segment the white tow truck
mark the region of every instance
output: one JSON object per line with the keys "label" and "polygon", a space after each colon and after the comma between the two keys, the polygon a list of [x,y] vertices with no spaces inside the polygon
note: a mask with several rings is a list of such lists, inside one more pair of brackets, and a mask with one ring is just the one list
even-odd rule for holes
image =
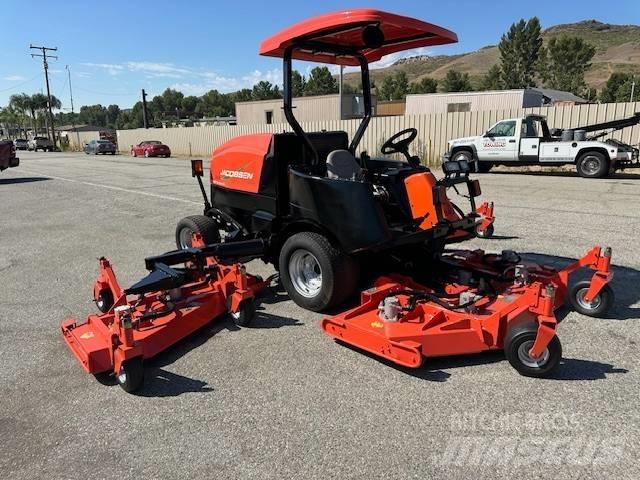
{"label": "white tow truck", "polygon": [[467,160],[479,172],[487,172],[495,165],[517,166],[522,165],[535,165],[556,166],[573,163],[581,176],[591,178],[602,178],[617,170],[628,168],[640,168],[639,152],[637,148],[614,139],[598,140],[614,131],[640,123],[640,112],[627,118],[565,130],[554,129],[550,130],[544,116],[536,115],[527,115],[521,118],[502,120],[491,127],[485,134],[480,136],[454,139],[448,142],[448,150],[443,160]]}

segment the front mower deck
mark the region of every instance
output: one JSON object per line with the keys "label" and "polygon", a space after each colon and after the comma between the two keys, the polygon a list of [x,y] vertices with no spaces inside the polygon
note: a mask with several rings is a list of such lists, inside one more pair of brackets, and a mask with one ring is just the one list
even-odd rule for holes
{"label": "front mower deck", "polygon": [[[100,258],[100,275],[94,287],[94,296],[97,306],[104,313],[90,315],[85,323],[79,324],[73,319],[64,320],[61,325],[63,338],[86,372],[94,374],[113,374],[120,385],[129,393],[140,387],[144,378],[142,362],[158,354],[220,316],[230,312],[237,325],[247,326],[255,313],[254,296],[271,282],[247,274],[241,263],[235,262],[236,258],[262,255],[262,241],[240,242],[230,245],[204,245],[200,234],[194,234],[191,249],[171,252],[146,259],[149,275],[128,289],[122,291],[108,259]],[[185,262],[185,268],[173,268],[169,266]],[[232,257],[233,262],[221,262]]]}

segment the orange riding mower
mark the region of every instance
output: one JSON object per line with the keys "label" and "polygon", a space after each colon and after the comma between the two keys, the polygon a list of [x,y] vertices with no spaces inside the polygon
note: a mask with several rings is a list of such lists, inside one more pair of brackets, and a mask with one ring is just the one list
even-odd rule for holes
{"label": "orange riding mower", "polygon": [[[524,261],[514,251],[504,251],[500,254],[486,254],[481,250],[444,252],[434,263],[427,282],[419,283],[408,277],[394,274],[380,277],[371,288],[362,292],[360,306],[335,316],[323,318],[321,328],[335,339],[405,367],[419,368],[424,358],[477,353],[485,351],[503,349],[510,364],[523,376],[545,377],[559,364],[562,353],[561,343],[556,335],[558,323],[554,312],[568,300],[577,312],[594,317],[603,317],[613,303],[614,297],[609,283],[613,276],[610,266],[611,248],[594,247],[585,256],[561,270]],[[578,282],[569,289],[569,276],[583,266],[595,271],[591,280]]]}
{"label": "orange riding mower", "polygon": [[[193,248],[174,251],[145,259],[146,267],[151,273],[129,288],[122,290],[108,259],[100,258],[100,274],[94,286],[94,299],[101,314],[90,315],[85,323],[79,325],[73,318],[62,321],[62,332],[65,341],[87,373],[113,375],[118,384],[127,392],[133,392],[142,385],[144,378],[143,361],[155,356],[213,320],[229,312],[236,325],[248,326],[255,314],[254,296],[271,282],[271,278],[264,281],[259,277],[247,274],[244,266],[239,261],[261,255],[265,247],[262,241],[254,240],[225,244],[205,245],[197,232],[192,238]],[[184,268],[173,267],[184,262]]]}

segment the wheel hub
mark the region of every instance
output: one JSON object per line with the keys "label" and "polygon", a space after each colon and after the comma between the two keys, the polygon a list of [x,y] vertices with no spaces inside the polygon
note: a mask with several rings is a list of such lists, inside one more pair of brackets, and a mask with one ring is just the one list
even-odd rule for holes
{"label": "wheel hub", "polygon": [[583,169],[589,174],[594,174],[599,170],[600,164],[599,159],[593,156],[590,156],[586,157],[583,163]]}
{"label": "wheel hub", "polygon": [[591,302],[588,302],[585,298],[589,288],[584,288],[579,290],[576,294],[576,300],[579,305],[583,308],[587,310],[593,310],[597,309],[600,305],[602,300],[599,294],[595,296]]}
{"label": "wheel hub", "polygon": [[296,291],[301,295],[307,298],[313,298],[319,293],[322,286],[322,273],[321,268],[317,259],[313,254],[305,250],[296,250],[291,256],[289,263],[289,274],[293,285]]}
{"label": "wheel hub", "polygon": [[550,355],[548,348],[545,348],[544,352],[539,357],[535,358],[530,355],[530,351],[534,344],[534,340],[529,340],[524,342],[519,346],[518,351],[518,357],[521,363],[526,366],[530,368],[539,368],[543,366],[548,362]]}

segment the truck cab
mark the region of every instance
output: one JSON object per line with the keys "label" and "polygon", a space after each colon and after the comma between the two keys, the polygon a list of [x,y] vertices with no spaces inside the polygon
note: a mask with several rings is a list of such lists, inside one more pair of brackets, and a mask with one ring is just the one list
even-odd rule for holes
{"label": "truck cab", "polygon": [[[506,119],[496,123],[480,136],[455,139],[448,142],[448,149],[444,160],[465,160],[475,163],[477,172],[487,172],[495,165],[515,166],[520,165],[534,165],[557,166],[567,164],[575,164],[578,172],[581,176],[595,178],[603,177],[617,169],[629,168],[638,166],[638,150],[615,140],[600,141],[588,138],[586,134],[588,128],[571,130],[550,130],[545,117],[538,115],[529,115],[519,118]],[[595,135],[596,139],[603,135]]]}

